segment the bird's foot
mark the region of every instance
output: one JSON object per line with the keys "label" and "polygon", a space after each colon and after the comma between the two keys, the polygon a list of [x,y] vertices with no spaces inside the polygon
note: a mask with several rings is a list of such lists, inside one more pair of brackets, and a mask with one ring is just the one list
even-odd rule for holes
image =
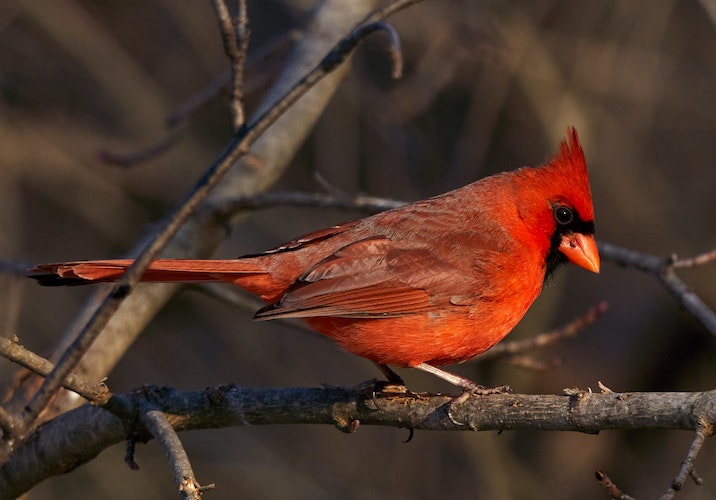
{"label": "bird's foot", "polygon": [[466,425],[453,417],[452,410],[454,406],[464,402],[473,395],[484,396],[494,394],[513,393],[512,389],[508,386],[500,386],[492,388],[487,388],[477,384],[471,380],[450,372],[441,369],[426,363],[419,363],[413,367],[437,376],[450,383],[463,389],[462,393],[454,397],[446,404],[447,414],[451,422],[456,425]]}
{"label": "bird's foot", "polygon": [[447,415],[450,421],[454,424],[460,426],[466,425],[465,422],[458,421],[453,415],[453,407],[463,403],[473,396],[486,396],[496,394],[510,394],[514,392],[510,386],[506,385],[502,385],[488,388],[474,383],[466,379],[465,380],[471,383],[464,385],[462,393],[452,398],[446,405]]}

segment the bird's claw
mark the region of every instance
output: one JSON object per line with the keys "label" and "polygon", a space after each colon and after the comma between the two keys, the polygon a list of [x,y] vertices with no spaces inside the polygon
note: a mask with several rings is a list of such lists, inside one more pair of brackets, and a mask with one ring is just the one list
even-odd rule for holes
{"label": "bird's claw", "polygon": [[496,394],[510,394],[515,393],[509,385],[501,385],[494,387],[489,388],[482,386],[478,386],[474,389],[467,389],[466,392],[470,395],[480,395],[480,396]]}
{"label": "bird's claw", "polygon": [[453,407],[463,403],[469,399],[472,395],[480,396],[484,396],[496,394],[510,394],[515,393],[509,385],[502,385],[490,388],[479,385],[464,388],[462,393],[450,399],[446,404],[447,415],[450,422],[457,426],[470,425],[475,430],[472,424],[467,424],[454,418],[452,411]]}

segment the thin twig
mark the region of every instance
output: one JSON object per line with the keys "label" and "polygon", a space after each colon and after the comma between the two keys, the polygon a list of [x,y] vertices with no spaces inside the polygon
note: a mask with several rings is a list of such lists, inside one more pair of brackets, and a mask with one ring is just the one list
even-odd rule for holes
{"label": "thin twig", "polygon": [[701,323],[704,328],[714,336],[716,336],[716,313],[705,304],[695,292],[680,278],[676,274],[673,267],[667,265],[658,276],[659,279],[664,286],[677,300],[682,307],[688,311],[695,319]]}
{"label": "thin twig", "polygon": [[213,3],[216,15],[218,19],[225,52],[230,62],[231,73],[230,82],[230,107],[234,132],[238,132],[245,122],[243,84],[243,77],[249,40],[248,19],[245,0],[238,0],[238,12],[236,18],[232,18],[224,0],[214,0]]}
{"label": "thin twig", "polygon": [[244,75],[250,38],[250,31],[248,27],[249,22],[245,0],[239,0],[239,10],[236,21],[236,36],[239,48],[237,61],[232,62],[232,109],[234,112],[234,130],[238,131],[246,121],[244,107]]}
{"label": "thin twig", "polygon": [[132,265],[116,283],[81,329],[75,339],[63,353],[53,371],[48,375],[39,389],[24,409],[22,416],[26,429],[36,419],[40,412],[48,403],[60,386],[62,381],[74,368],[135,286],[150,263],[155,259],[213,189],[237,161],[248,152],[252,144],[303,95],[348,57],[362,39],[381,27],[374,24],[383,16],[413,4],[418,0],[407,0],[393,4],[369,16],[331,50],[318,65],[289,90],[277,103],[234,136],[223,153],[200,179],[192,191],[171,215],[137,257]]}
{"label": "thin twig", "polygon": [[707,437],[713,435],[714,430],[712,422],[702,422],[696,430],[695,435],[688,452],[681,465],[680,471],[674,479],[670,488],[661,498],[661,500],[670,500],[674,497],[676,492],[682,489],[688,477],[692,477],[697,485],[702,482],[701,478],[695,473],[695,460],[703,445]]}
{"label": "thin twig", "polygon": [[[50,361],[26,349],[17,343],[16,339],[8,339],[0,336],[0,355],[1,355],[40,376],[46,376],[53,370],[54,366]],[[94,384],[80,376],[69,372],[62,382],[62,387],[78,394],[93,404],[100,405],[104,404],[111,395],[104,384]]]}
{"label": "thin twig", "polygon": [[136,445],[137,441],[134,437],[130,436],[126,442],[125,456],[124,460],[127,465],[131,470],[136,471],[140,469],[140,467],[135,458]]}
{"label": "thin twig", "polygon": [[[213,99],[232,82],[232,71],[230,70],[223,75],[217,78],[188,100],[167,118],[168,135],[156,143],[140,150],[127,153],[119,153],[105,149],[99,152],[100,159],[108,164],[126,167],[130,167],[155,158],[171,149],[184,134],[190,116]],[[258,76],[254,75],[250,80],[242,85],[243,95],[264,85],[276,73],[278,60],[272,64],[267,66],[266,62],[281,52],[285,52],[298,37],[298,32],[294,30],[266,43],[247,60],[247,66],[256,66],[261,65],[262,74]]]}
{"label": "thin twig", "polygon": [[404,64],[399,35],[395,28],[390,24],[386,22],[378,22],[374,24],[384,31],[389,36],[389,44],[387,51],[391,61],[391,68],[392,66],[391,77],[394,79],[399,79],[403,76]]}
{"label": "thin twig", "polygon": [[616,484],[614,484],[607,474],[600,470],[595,471],[595,476],[600,485],[601,485],[612,500],[635,500],[634,498],[624,493],[620,490]]}
{"label": "thin twig", "polygon": [[[243,84],[244,88],[244,96],[261,87],[276,73],[281,60],[278,56],[286,52],[300,38],[300,31],[292,30],[266,42],[252,52],[247,58],[246,69],[260,68],[260,71],[252,71]],[[191,115],[204,106],[228,86],[231,80],[231,70],[228,70],[190,98],[167,118],[167,126],[171,128],[189,119]],[[259,72],[263,76],[256,76]]]}
{"label": "thin twig", "polygon": [[116,166],[127,167],[131,167],[156,157],[168,151],[181,138],[187,127],[179,126],[170,130],[168,134],[158,142],[143,149],[124,154],[110,151],[106,149],[102,150],[98,153],[100,160],[107,164]]}
{"label": "thin twig", "polygon": [[675,273],[675,268],[682,268],[705,264],[715,259],[716,251],[711,251],[692,258],[682,259],[677,259],[673,256],[663,258],[627,249],[608,243],[601,242],[598,247],[602,257],[608,259],[621,266],[634,268],[651,274],[657,278],[679,303],[685,309],[712,335],[716,337],[716,313],[705,304]]}
{"label": "thin twig", "polygon": [[139,420],[159,443],[172,469],[175,484],[180,492],[182,498],[198,500],[203,490],[210,487],[202,487],[197,481],[187,454],[176,432],[170,423],[166,415],[161,409],[145,400],[140,406]]}
{"label": "thin twig", "polygon": [[608,306],[606,302],[602,302],[589,308],[584,314],[568,323],[560,328],[531,337],[523,340],[509,341],[498,344],[479,356],[479,360],[491,359],[504,356],[511,356],[531,349],[543,347],[566,338],[574,337],[580,332],[597,321],[606,311]]}
{"label": "thin twig", "polygon": [[6,440],[14,438],[17,432],[18,427],[21,422],[12,415],[5,410],[1,405],[0,408],[0,427],[2,430],[2,436],[3,440]]}
{"label": "thin twig", "polygon": [[[505,360],[506,363],[512,366],[526,370],[537,372],[545,372],[554,369],[562,364],[562,358],[556,357],[546,361],[537,359],[528,355],[518,355],[508,355]],[[482,361],[479,358],[475,361]]]}
{"label": "thin twig", "polygon": [[205,210],[217,218],[229,218],[241,210],[268,208],[279,206],[297,206],[327,208],[350,209],[371,213],[375,213],[405,205],[405,202],[359,194],[352,196],[347,195],[303,192],[270,192],[252,196],[223,200],[219,203],[207,206]]}
{"label": "thin twig", "polygon": [[716,260],[716,249],[690,258],[679,258],[674,255],[672,266],[675,268],[689,268],[697,266],[706,264]]}

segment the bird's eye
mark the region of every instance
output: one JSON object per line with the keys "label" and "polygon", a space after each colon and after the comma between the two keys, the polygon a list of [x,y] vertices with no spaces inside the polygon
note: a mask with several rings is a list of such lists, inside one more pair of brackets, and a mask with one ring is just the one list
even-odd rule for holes
{"label": "bird's eye", "polygon": [[566,225],[572,222],[574,218],[574,215],[571,209],[565,206],[557,206],[554,210],[554,216],[556,221],[561,225]]}

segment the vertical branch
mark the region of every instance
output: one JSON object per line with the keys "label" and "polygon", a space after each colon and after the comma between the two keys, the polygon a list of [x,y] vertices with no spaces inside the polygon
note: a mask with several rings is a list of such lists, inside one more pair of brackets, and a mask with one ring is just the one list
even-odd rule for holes
{"label": "vertical branch", "polygon": [[676,492],[682,489],[688,477],[692,477],[697,484],[702,484],[702,480],[697,474],[695,470],[695,460],[703,445],[707,437],[713,435],[714,431],[713,425],[700,419],[700,423],[697,429],[693,440],[688,451],[687,455],[683,461],[679,472],[672,482],[671,488],[661,497],[661,500],[669,500],[674,498]]}
{"label": "vertical branch", "polygon": [[167,460],[172,468],[174,480],[182,498],[199,500],[203,491],[214,488],[213,484],[202,487],[197,481],[187,454],[176,432],[161,409],[150,403],[144,403],[140,409],[139,420],[159,443]]}
{"label": "vertical branch", "polygon": [[244,70],[250,35],[248,28],[248,20],[246,4],[245,0],[238,0],[238,12],[236,18],[232,18],[224,0],[214,0],[213,5],[218,19],[225,52],[230,62],[231,75],[230,84],[230,107],[232,118],[232,124],[234,132],[238,132],[245,122],[243,86],[244,78]]}

